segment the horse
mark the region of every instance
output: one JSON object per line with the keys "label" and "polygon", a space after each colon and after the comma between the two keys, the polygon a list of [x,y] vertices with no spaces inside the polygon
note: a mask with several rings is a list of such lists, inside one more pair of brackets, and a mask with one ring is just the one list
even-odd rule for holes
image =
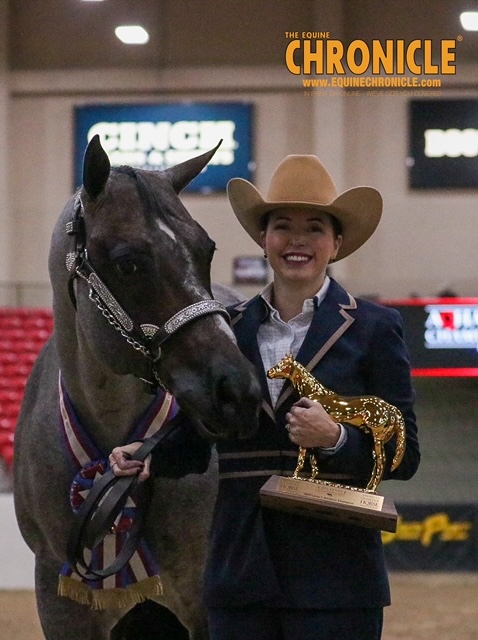
{"label": "horse", "polygon": [[[307,369],[294,359],[293,354],[288,354],[266,373],[270,379],[279,378],[289,379],[302,398],[306,397],[321,404],[329,415],[337,422],[346,422],[372,435],[374,444],[373,455],[374,466],[370,480],[366,487],[366,491],[375,492],[383,477],[385,461],[384,444],[397,435],[397,446],[391,467],[392,471],[398,467],[404,457],[406,442],[406,434],[404,418],[400,410],[382,399],[372,395],[343,397],[339,395],[326,387],[310,373]],[[305,448],[300,448],[298,464],[294,475],[296,478],[305,461],[306,453]],[[315,457],[311,463],[314,478],[319,474]]]}
{"label": "horse", "polygon": [[[256,429],[261,390],[253,368],[238,350],[223,306],[211,296],[210,267],[215,245],[183,205],[177,194],[206,166],[216,149],[159,172],[124,167],[112,168],[97,135],[89,142],[84,156],[83,184],[65,205],[52,234],[49,258],[49,271],[53,294],[54,331],[39,355],[28,381],[16,430],[14,468],[14,498],[17,521],[23,537],[35,556],[35,590],[40,621],[46,640],[108,640],[115,625],[130,607],[97,610],[58,594],[58,576],[66,558],[67,541],[75,518],[69,500],[73,471],[62,425],[71,412],[105,459],[113,448],[126,442],[141,415],[151,415],[151,406],[160,399],[172,409],[174,397],[197,430],[210,439],[249,437]],[[216,493],[217,471],[213,460],[207,472],[176,480],[158,477],[154,482],[154,493],[144,532],[158,561],[163,591],[155,599],[170,610],[188,631],[191,640],[206,640],[207,626],[201,600],[201,582],[212,509]]]}

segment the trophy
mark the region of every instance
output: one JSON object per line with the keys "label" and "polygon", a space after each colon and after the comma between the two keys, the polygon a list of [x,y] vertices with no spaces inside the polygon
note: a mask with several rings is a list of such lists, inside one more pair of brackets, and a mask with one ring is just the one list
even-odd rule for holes
{"label": "trophy", "polygon": [[[385,457],[384,444],[396,435],[397,445],[391,469],[396,469],[402,461],[406,446],[404,418],[398,408],[375,396],[343,397],[326,388],[289,354],[267,372],[268,377],[289,379],[301,396],[321,403],[329,415],[337,422],[345,422],[373,435],[373,468],[371,478],[365,488],[345,485],[320,479],[317,458],[305,448],[299,448],[298,463],[292,477],[272,476],[260,490],[261,503],[268,507],[317,518],[322,518],[392,532],[396,532],[398,516],[393,501],[389,498],[378,495],[376,491],[384,473]],[[311,471],[309,478],[300,476],[308,459]]]}

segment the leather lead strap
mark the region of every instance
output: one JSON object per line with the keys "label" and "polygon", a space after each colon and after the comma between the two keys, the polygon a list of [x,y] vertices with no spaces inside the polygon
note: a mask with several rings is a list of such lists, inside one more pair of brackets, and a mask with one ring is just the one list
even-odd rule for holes
{"label": "leather lead strap", "polygon": [[[75,522],[72,528],[67,545],[67,560],[74,571],[81,577],[88,580],[104,579],[120,571],[129,560],[136,550],[152,497],[153,489],[151,476],[145,483],[138,483],[137,476],[115,476],[112,470],[109,470],[94,484],[87,497],[76,514]],[[106,535],[110,534],[113,524],[123,508],[129,496],[137,488],[137,500],[136,515],[126,541],[118,555],[110,565],[101,570],[93,570],[85,558],[85,549],[91,550],[103,541]],[[179,426],[183,415],[179,414],[160,429],[158,433],[147,439],[131,458],[142,462],[160,442],[171,435]]]}

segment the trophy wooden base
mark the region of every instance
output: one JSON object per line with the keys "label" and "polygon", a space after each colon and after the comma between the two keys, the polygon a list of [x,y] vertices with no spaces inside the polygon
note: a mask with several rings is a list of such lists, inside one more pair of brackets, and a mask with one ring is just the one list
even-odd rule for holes
{"label": "trophy wooden base", "polygon": [[389,498],[362,490],[324,481],[312,481],[305,479],[298,479],[273,475],[263,486],[260,491],[261,504],[266,507],[284,511],[299,515],[329,520],[392,532],[396,532],[398,516],[393,501]]}

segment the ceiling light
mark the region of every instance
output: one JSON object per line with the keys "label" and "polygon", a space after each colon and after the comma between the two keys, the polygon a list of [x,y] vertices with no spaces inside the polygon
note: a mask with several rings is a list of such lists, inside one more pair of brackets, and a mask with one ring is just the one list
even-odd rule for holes
{"label": "ceiling light", "polygon": [[149,35],[147,31],[142,27],[138,25],[125,25],[119,26],[114,30],[116,35],[123,43],[128,44],[146,44],[149,40]]}
{"label": "ceiling light", "polygon": [[461,13],[460,18],[461,23],[464,29],[468,31],[478,31],[478,11],[469,11]]}

